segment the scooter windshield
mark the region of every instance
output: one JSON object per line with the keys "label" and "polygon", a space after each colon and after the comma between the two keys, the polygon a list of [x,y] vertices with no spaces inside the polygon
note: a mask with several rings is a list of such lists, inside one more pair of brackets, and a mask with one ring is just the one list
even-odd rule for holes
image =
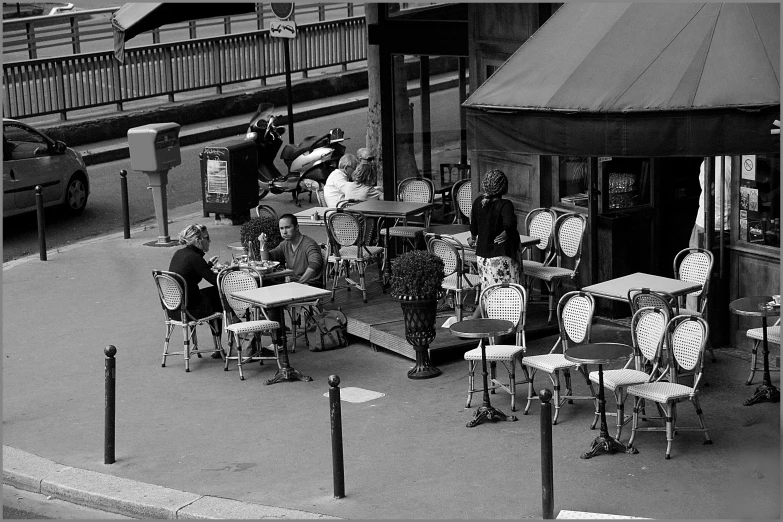
{"label": "scooter windshield", "polygon": [[[250,124],[252,126],[261,127],[265,127],[270,118],[273,114],[274,110],[274,105],[269,103],[260,103],[255,114],[251,117]],[[259,125],[262,120],[263,123]]]}

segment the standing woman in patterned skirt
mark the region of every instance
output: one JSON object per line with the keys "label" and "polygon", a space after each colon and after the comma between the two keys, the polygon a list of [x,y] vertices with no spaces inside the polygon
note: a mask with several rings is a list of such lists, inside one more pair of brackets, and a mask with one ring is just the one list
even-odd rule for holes
{"label": "standing woman in patterned skirt", "polygon": [[[475,199],[472,205],[470,230],[471,236],[468,242],[471,247],[475,247],[479,273],[483,287],[499,282],[519,283],[521,270],[519,255],[520,242],[515,211],[511,201],[502,197],[508,190],[508,179],[501,170],[493,169],[486,172],[483,182],[484,193]],[[480,317],[480,310],[478,307],[472,317]]]}

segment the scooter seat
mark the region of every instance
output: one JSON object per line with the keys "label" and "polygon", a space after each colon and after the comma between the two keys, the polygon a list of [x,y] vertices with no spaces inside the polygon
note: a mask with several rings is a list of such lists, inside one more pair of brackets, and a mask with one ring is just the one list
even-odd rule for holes
{"label": "scooter seat", "polygon": [[284,147],[281,153],[281,158],[284,160],[292,160],[301,155],[313,149],[316,143],[323,139],[324,137],[328,139],[329,135],[328,134],[324,136],[307,136],[297,147],[289,144]]}

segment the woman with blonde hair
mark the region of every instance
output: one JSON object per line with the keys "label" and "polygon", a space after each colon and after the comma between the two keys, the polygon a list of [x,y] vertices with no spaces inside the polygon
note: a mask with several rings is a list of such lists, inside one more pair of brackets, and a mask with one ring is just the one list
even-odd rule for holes
{"label": "woman with blonde hair", "polygon": [[[222,308],[217,287],[217,275],[212,271],[212,267],[217,261],[219,256],[213,256],[207,261],[203,258],[210,248],[210,238],[206,225],[194,224],[182,230],[178,237],[179,243],[186,246],[175,252],[170,262],[169,271],[176,273],[183,277],[187,285],[187,310],[194,318],[202,318],[217,312],[222,312]],[[222,322],[219,318],[210,322],[210,326],[214,334],[220,336],[222,329]],[[208,281],[212,286],[199,289],[199,283],[203,280]],[[212,358],[221,358],[220,352],[216,351],[212,354]],[[169,311],[169,317],[179,320],[173,312]]]}
{"label": "woman with blonde hair", "polygon": [[374,164],[370,161],[362,159],[352,174],[352,180],[344,186],[344,192],[346,200],[359,200],[364,201],[372,199],[383,199],[383,192],[375,186],[375,181],[377,177]]}

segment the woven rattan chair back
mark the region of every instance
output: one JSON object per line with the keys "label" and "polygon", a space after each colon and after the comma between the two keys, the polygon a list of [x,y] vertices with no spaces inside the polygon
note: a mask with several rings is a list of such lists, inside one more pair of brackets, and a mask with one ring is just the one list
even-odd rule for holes
{"label": "woven rattan chair back", "polygon": [[362,225],[356,215],[352,213],[340,211],[329,212],[326,218],[327,232],[331,242],[339,249],[345,247],[357,245],[362,235]]}
{"label": "woven rattan chair back", "polygon": [[472,186],[470,178],[455,183],[452,189],[453,193],[454,205],[455,211],[457,214],[457,220],[461,223],[470,223],[471,212],[473,201]]}
{"label": "woven rattan chair back", "polygon": [[447,277],[455,273],[461,273],[462,265],[462,252],[461,246],[455,239],[445,236],[441,236],[434,234],[425,234],[428,251],[442,259],[444,263],[444,275]]}
{"label": "woven rattan chair back", "polygon": [[180,309],[185,310],[187,306],[186,286],[186,282],[180,275],[173,272],[153,270],[152,274],[156,284],[163,309],[172,311]]}
{"label": "woven rattan chair back", "polygon": [[649,307],[656,308],[662,308],[667,311],[669,318],[679,314],[679,308],[676,300],[674,296],[667,292],[653,290],[646,288],[631,288],[628,292],[628,299],[632,314],[640,309]]}
{"label": "woven rattan chair back", "polygon": [[689,248],[681,250],[675,257],[674,262],[674,277],[679,280],[702,284],[702,290],[690,293],[689,295],[700,297],[708,295],[707,291],[714,260],[712,253],[708,250],[696,248]]}
{"label": "woven rattan chair back", "polygon": [[669,338],[668,345],[672,355],[673,361],[680,370],[691,371],[697,368],[697,374],[701,373],[702,358],[709,334],[709,328],[705,320],[696,316],[677,316],[670,321],[668,327]]}
{"label": "woven rattan chair back", "polygon": [[349,199],[347,200],[343,200],[339,202],[336,204],[336,208],[344,208],[353,206],[358,204],[362,202],[361,200],[355,199]]}
{"label": "woven rattan chair back", "polygon": [[[232,298],[231,293],[258,288],[262,285],[262,275],[251,268],[232,267],[225,270],[220,274],[218,287],[223,298],[224,302],[224,309],[226,304],[238,317],[242,317],[252,304]],[[255,271],[255,278],[253,273]]]}
{"label": "woven rattan chair back", "polygon": [[575,291],[564,294],[558,304],[557,312],[560,331],[560,337],[563,343],[563,349],[565,352],[568,343],[580,343],[589,342],[591,333],[592,320],[595,308],[595,303],[592,296],[580,291]]}
{"label": "woven rattan chair back", "polygon": [[582,214],[573,213],[561,215],[556,222],[555,233],[559,261],[558,267],[563,256],[578,261],[581,255],[583,237],[586,226],[586,219]]}
{"label": "woven rattan chair back", "polygon": [[268,205],[260,204],[256,206],[256,212],[258,217],[271,217],[275,219],[275,222],[279,220],[277,213],[274,208]]}
{"label": "woven rattan chair back", "polygon": [[318,200],[318,205],[321,207],[328,207],[324,194],[323,188],[319,188],[316,192],[317,202]]}
{"label": "woven rattan chair back", "polygon": [[483,318],[507,320],[513,323],[517,336],[517,344],[520,344],[520,337],[525,325],[526,310],[527,298],[526,291],[523,286],[513,283],[497,283],[482,289],[479,300]]}
{"label": "woven rattan chair back", "polygon": [[[557,217],[555,212],[547,208],[537,208],[530,211],[526,217],[525,222],[525,228],[528,236],[538,238],[539,242],[535,246],[540,250],[544,252],[544,260],[548,257],[554,242],[554,227]],[[528,253],[529,258],[532,253],[532,249]]]}
{"label": "woven rattan chair back", "polygon": [[401,180],[398,186],[398,193],[397,200],[403,202],[432,203],[434,199],[434,186],[430,179],[413,177]]}
{"label": "woven rattan chair back", "polygon": [[637,310],[631,320],[631,329],[632,341],[634,348],[643,359],[653,364],[657,363],[660,357],[667,326],[670,316],[665,308],[655,307],[644,307]]}

